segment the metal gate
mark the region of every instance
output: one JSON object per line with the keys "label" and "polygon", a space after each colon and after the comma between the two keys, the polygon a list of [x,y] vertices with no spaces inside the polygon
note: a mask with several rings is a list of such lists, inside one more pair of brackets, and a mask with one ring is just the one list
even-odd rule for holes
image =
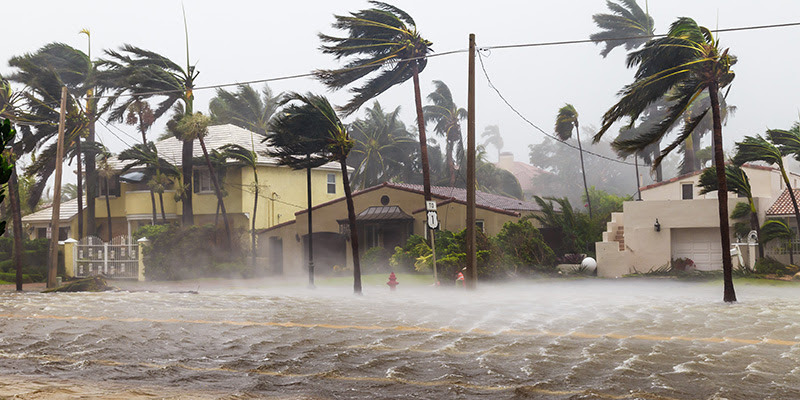
{"label": "metal gate", "polygon": [[104,242],[96,236],[89,236],[80,240],[77,245],[75,253],[76,277],[84,277],[98,275],[103,275],[110,278],[129,279],[138,279],[138,258],[137,245],[129,244],[127,237],[123,236],[117,236],[110,242]]}

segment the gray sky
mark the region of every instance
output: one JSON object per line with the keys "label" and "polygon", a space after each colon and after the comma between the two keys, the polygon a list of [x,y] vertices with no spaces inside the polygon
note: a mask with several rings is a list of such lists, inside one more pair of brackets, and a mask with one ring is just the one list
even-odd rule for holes
{"label": "gray sky", "polygon": [[[305,73],[317,68],[337,68],[333,58],[320,53],[317,32],[336,33],[330,26],[335,15],[368,7],[364,0],[274,2],[185,0],[190,42],[190,61],[197,64],[199,86],[247,81]],[[143,0],[135,2],[76,0],[71,1],[6,1],[2,6],[4,21],[0,28],[3,39],[0,60],[35,50],[48,42],[59,41],[86,50],[86,37],[77,33],[84,27],[92,31],[92,58],[102,57],[102,50],[128,43],[161,53],[184,65],[186,57],[180,0]],[[582,127],[597,127],[604,112],[615,103],[617,91],[632,80],[632,71],[624,67],[624,49],[615,49],[606,60],[599,55],[600,45],[580,44],[566,46],[495,50],[484,59],[491,78],[508,100],[535,124],[551,133],[557,109],[567,101],[577,107]],[[469,33],[476,33],[478,46],[584,39],[597,30],[590,16],[607,10],[603,0],[548,1],[488,1],[484,2],[396,0],[392,3],[414,16],[421,34],[432,42],[436,53],[467,48]],[[722,33],[720,42],[740,59],[734,70],[737,75],[727,101],[739,108],[723,130],[727,149],[745,135],[761,133],[767,128],[787,128],[798,119],[800,82],[797,77],[798,53],[792,45],[800,34],[800,27]],[[677,16],[690,16],[703,26],[726,28],[800,21],[800,2],[771,0],[759,2],[735,0],[651,0],[648,5],[658,33],[665,33]],[[477,81],[477,134],[488,124],[500,124],[507,151],[513,151],[517,160],[528,160],[528,145],[541,142],[544,137],[507,108],[489,87],[479,67]],[[466,107],[467,77],[467,55],[458,54],[432,58],[421,75],[423,97],[433,89],[432,80],[443,80],[451,88],[457,103]],[[414,125],[413,88],[410,80],[378,97],[385,110],[402,106],[401,118],[409,125]],[[271,83],[273,91],[327,92],[320,84],[309,78]],[[97,134],[116,152],[126,146],[100,125]],[[214,90],[197,90],[194,108],[205,111]],[[345,90],[328,94],[333,102],[340,105],[349,98]],[[127,143],[134,143],[135,133],[123,125],[133,138],[120,135]],[[11,72],[5,61],[0,66],[0,74]],[[491,148],[489,153],[493,159],[497,153]]]}

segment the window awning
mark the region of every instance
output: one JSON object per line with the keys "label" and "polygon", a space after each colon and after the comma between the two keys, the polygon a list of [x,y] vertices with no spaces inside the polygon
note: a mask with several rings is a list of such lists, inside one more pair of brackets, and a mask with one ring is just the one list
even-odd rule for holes
{"label": "window awning", "polygon": [[138,171],[133,171],[120,175],[119,179],[122,181],[129,183],[139,183],[143,181],[145,177],[145,173]]}
{"label": "window awning", "polygon": [[[356,222],[368,222],[391,221],[412,221],[415,219],[401,210],[399,206],[372,206],[359,213],[356,217]],[[340,224],[349,222],[347,218],[337,220]]]}

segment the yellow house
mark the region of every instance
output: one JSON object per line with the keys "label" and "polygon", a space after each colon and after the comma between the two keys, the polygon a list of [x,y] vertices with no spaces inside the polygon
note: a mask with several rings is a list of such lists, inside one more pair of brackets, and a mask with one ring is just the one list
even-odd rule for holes
{"label": "yellow house", "polygon": [[[225,206],[233,227],[250,231],[251,218],[255,218],[257,229],[265,229],[293,219],[296,212],[307,207],[306,171],[278,165],[277,159],[264,155],[269,146],[260,142],[262,137],[250,131],[230,124],[209,127],[204,139],[209,153],[227,144],[237,144],[247,149],[254,149],[258,155],[257,168],[259,183],[259,195],[256,215],[252,215],[255,200],[254,173],[251,167],[239,164],[229,159],[222,182]],[[140,227],[152,223],[153,205],[147,183],[148,178],[140,170],[134,169],[121,173],[126,163],[114,157],[108,163],[116,173],[108,185],[100,177],[98,198],[94,199],[96,206],[96,232],[101,239],[108,241],[108,209],[110,208],[112,236],[129,236]],[[217,219],[217,201],[208,170],[204,162],[194,162],[192,202],[196,225],[214,223]],[[329,163],[311,171],[312,204],[320,204],[344,195],[340,163]],[[155,209],[158,222],[162,221],[162,212],[168,222],[180,222],[182,215],[182,203],[176,195],[176,183],[163,193],[163,210],[157,193],[155,197]],[[159,155],[180,169],[182,142],[172,137],[157,142],[156,147]],[[77,238],[77,200],[62,204],[62,236]],[[23,218],[33,238],[44,235],[49,224],[48,208]],[[195,157],[203,157],[200,141],[195,140],[193,151]],[[110,195],[107,207],[105,194],[107,190]]]}
{"label": "yellow house", "polygon": [[[397,246],[402,246],[411,234],[427,236],[425,207],[423,187],[419,185],[389,182],[353,193],[359,241],[359,251],[363,252],[374,247],[382,247],[391,251]],[[335,266],[352,268],[352,252],[349,242],[346,199],[341,197],[312,208],[315,271],[324,274],[330,272]],[[302,210],[294,214],[296,219],[259,231],[259,253],[267,262],[267,270],[294,276],[306,274],[308,226],[308,211]],[[496,235],[507,221],[518,221],[521,216],[542,212],[537,204],[503,196],[477,191],[476,196],[476,224],[487,235]],[[437,211],[441,230],[460,231],[466,227],[466,189],[434,186],[431,190],[433,199],[437,204]]]}

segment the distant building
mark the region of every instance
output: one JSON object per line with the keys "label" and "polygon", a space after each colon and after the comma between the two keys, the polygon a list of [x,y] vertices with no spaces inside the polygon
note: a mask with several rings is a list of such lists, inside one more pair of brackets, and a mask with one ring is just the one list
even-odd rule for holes
{"label": "distant building", "polygon": [[529,199],[533,197],[533,195],[541,195],[534,189],[533,179],[538,176],[544,173],[550,173],[542,169],[526,163],[517,161],[514,160],[514,154],[510,152],[502,152],[499,156],[499,161],[494,165],[497,167],[510,172],[514,175],[519,182],[525,199]]}

